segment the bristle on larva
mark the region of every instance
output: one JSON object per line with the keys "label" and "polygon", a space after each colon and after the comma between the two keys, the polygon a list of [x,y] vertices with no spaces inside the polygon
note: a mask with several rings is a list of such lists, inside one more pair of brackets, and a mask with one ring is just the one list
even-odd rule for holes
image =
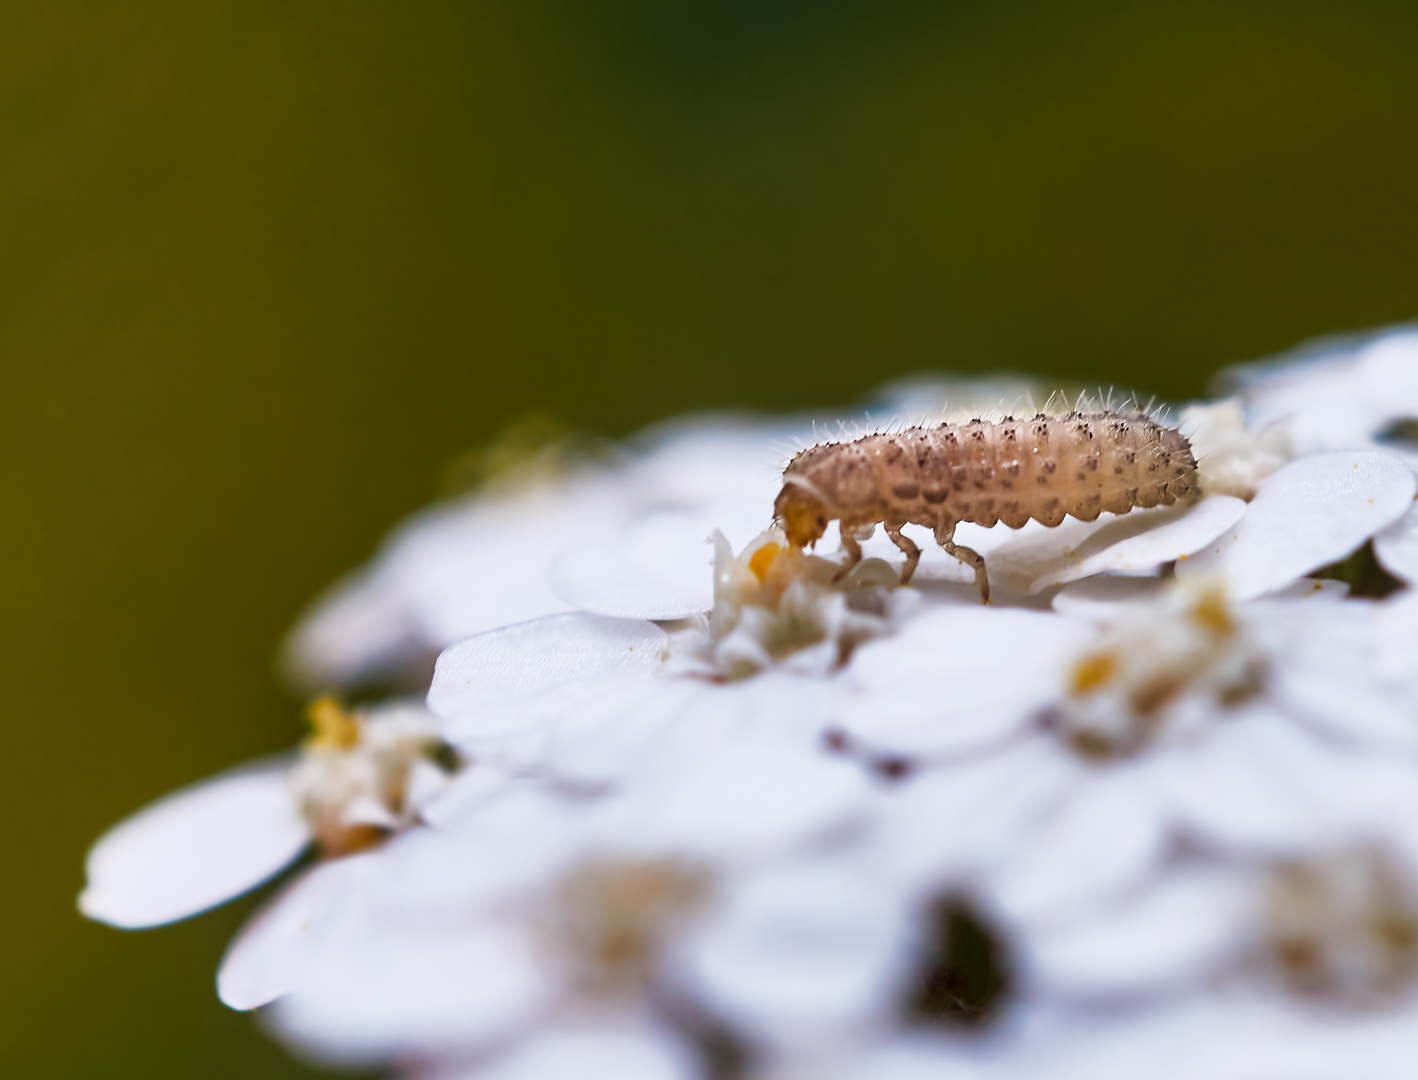
{"label": "bristle on larva", "polygon": [[844,572],[862,558],[855,532],[878,522],[906,556],[901,581],[908,582],[919,558],[919,547],[899,533],[902,526],[914,523],[932,529],[942,548],[976,569],[976,580],[986,600],[989,591],[982,557],[952,541],[959,522],[1020,527],[1032,519],[1052,528],[1069,516],[1091,522],[1104,511],[1121,514],[1139,507],[1167,506],[1194,493],[1197,470],[1188,439],[1143,412],[1105,410],[1021,419],[975,420],[867,434],[850,441],[823,443],[799,452],[785,469],[774,513],[793,545],[814,544],[832,520],[838,520],[848,559]]}

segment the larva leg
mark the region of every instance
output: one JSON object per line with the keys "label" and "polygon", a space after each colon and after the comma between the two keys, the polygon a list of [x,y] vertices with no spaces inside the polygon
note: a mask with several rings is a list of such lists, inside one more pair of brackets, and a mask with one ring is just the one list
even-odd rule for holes
{"label": "larva leg", "polygon": [[920,548],[910,539],[901,534],[900,527],[888,524],[883,527],[887,535],[906,557],[900,573],[900,584],[904,585],[908,584],[918,564],[921,553]]}
{"label": "larva leg", "polygon": [[989,603],[989,587],[984,558],[972,549],[953,543],[955,523],[951,523],[948,527],[938,527],[935,532],[937,543],[950,555],[973,568],[975,572],[975,584],[980,592],[983,603]]}
{"label": "larva leg", "polygon": [[834,576],[833,581],[839,581],[847,575],[864,557],[860,543],[856,538],[854,528],[849,526],[844,522],[840,522],[841,545],[847,554],[846,561]]}

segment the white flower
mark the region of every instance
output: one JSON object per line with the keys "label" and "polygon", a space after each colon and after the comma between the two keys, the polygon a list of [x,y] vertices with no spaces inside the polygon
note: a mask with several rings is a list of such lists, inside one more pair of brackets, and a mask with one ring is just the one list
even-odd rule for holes
{"label": "white flower", "polygon": [[[852,763],[798,752],[777,740],[746,735],[711,750],[693,744],[666,755],[630,789],[610,796],[569,798],[546,785],[524,781],[439,829],[414,831],[365,858],[378,864],[334,911],[312,912],[293,966],[290,927],[263,933],[260,921],[234,947],[225,964],[245,968],[247,985],[264,969],[275,973],[266,984],[281,991],[273,1016],[283,1033],[315,1052],[340,1058],[418,1053],[450,1061],[569,1031],[609,1028],[657,1043],[677,1031],[689,1044],[732,996],[713,987],[744,987],[764,998],[763,977],[785,974],[758,949],[734,947],[744,920],[742,890],[787,875],[862,812],[869,785]],[[796,962],[824,963],[820,950],[804,949]],[[804,1004],[789,993],[780,999],[784,1011],[801,1010]],[[873,946],[889,961],[892,942]]]}
{"label": "white flower", "polygon": [[1293,456],[1284,421],[1277,421],[1258,431],[1247,426],[1241,401],[1235,397],[1215,403],[1190,405],[1181,413],[1179,427],[1189,440],[1198,466],[1200,490],[1209,495],[1228,495],[1250,500],[1259,482],[1288,462]]}
{"label": "white flower", "polygon": [[1383,444],[1418,464],[1418,451],[1413,446],[1412,433],[1392,440],[1387,437],[1418,418],[1418,331],[1402,328],[1383,332],[1355,343],[1343,343],[1315,354],[1290,357],[1237,370],[1234,375],[1251,420],[1259,429],[1273,423],[1284,423],[1296,453],[1306,454],[1330,450],[1366,448]]}
{"label": "white flower", "polygon": [[[402,527],[370,565],[335,587],[295,628],[287,644],[287,666],[296,682],[309,686],[340,684],[422,663],[446,646],[475,633],[582,606],[574,591],[576,561],[605,550],[623,551],[624,531],[629,525],[659,530],[654,550],[688,555],[669,562],[670,590],[692,575],[692,602],[673,605],[682,615],[708,607],[707,558],[697,544],[716,526],[747,538],[763,528],[771,517],[779,446],[796,428],[706,421],[660,430],[609,462],[591,462],[520,488],[501,488],[423,513]],[[615,615],[653,615],[623,608],[634,603],[633,594],[619,598]],[[569,569],[564,575],[556,568],[563,557]]]}
{"label": "white flower", "polygon": [[736,558],[724,534],[715,531],[714,605],[705,621],[672,637],[671,648],[682,662],[677,669],[722,678],[743,677],[779,665],[796,672],[825,674],[844,664],[859,643],[887,634],[917,605],[918,593],[897,587],[898,573],[881,559],[866,559],[842,576],[838,562],[795,550],[776,528],[753,539]]}
{"label": "white flower", "polygon": [[315,731],[295,756],[239,769],[169,795],[111,829],[92,847],[87,864],[88,882],[78,906],[89,917],[127,928],[153,926],[185,918],[242,894],[286,868],[313,841],[327,857],[360,850],[415,822],[420,809],[446,786],[449,762],[437,763],[441,743],[434,718],[418,706],[396,704],[365,713],[348,714],[328,699],[320,699],[310,708]]}
{"label": "white flower", "polygon": [[[1192,504],[1016,531],[962,525],[957,539],[985,556],[994,602],[981,606],[967,571],[917,530],[925,552],[910,588],[900,588],[896,547],[874,536],[849,574],[830,550],[800,552],[771,527],[775,428],[705,424],[656,437],[639,451],[475,498],[414,524],[292,638],[297,666],[316,681],[365,678],[440,648],[427,708],[351,717],[326,703],[299,758],[209,782],[141,814],[95,846],[84,910],[127,926],[180,918],[274,875],[313,839],[327,856],[272,897],[232,944],[219,972],[219,994],[307,1052],[333,1060],[391,1061],[428,1080],[548,1080],[573,1074],[641,1078],[1047,1080],[1213,1075],[1248,1080],[1383,1072],[1384,1053],[1418,1048],[1418,865],[1418,596],[1406,589],[1380,601],[1307,576],[1368,549],[1401,581],[1418,581],[1414,470],[1384,444],[1407,418],[1417,334],[1392,334],[1343,357],[1247,378],[1242,398],[1187,410],[1207,497]],[[450,749],[473,767],[446,773]]]}

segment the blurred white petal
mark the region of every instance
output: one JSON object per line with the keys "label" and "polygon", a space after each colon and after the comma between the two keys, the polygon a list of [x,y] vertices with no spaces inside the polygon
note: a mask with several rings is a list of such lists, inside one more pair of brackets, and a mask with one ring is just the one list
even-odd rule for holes
{"label": "blurred white petal", "polygon": [[610,1025],[602,1027],[553,1026],[505,1054],[461,1068],[455,1067],[419,1073],[420,1080],[603,1080],[699,1080],[700,1068],[684,1046],[665,1031],[647,1023],[637,1027]]}
{"label": "blurred white petal", "polygon": [[[728,505],[694,513],[662,513],[649,515],[634,523],[624,534],[607,543],[570,549],[552,567],[552,583],[557,595],[574,608],[594,614],[631,619],[679,619],[708,611],[713,605],[713,551],[708,539],[715,528],[736,534],[742,543],[759,530],[728,520],[737,508]],[[760,530],[771,515],[760,509],[752,518]]]}
{"label": "blurred white petal", "polygon": [[1233,855],[1270,856],[1298,849],[1314,835],[1319,819],[1306,802],[1304,789],[1288,776],[1283,762],[1277,759],[1285,743],[1304,736],[1293,731],[1290,723],[1265,723],[1252,718],[1232,718],[1224,727],[1189,745],[1172,748],[1158,770],[1159,790],[1165,793],[1172,821],[1189,839],[1207,849]]}
{"label": "blurred white petal", "polygon": [[335,1062],[373,1060],[414,1052],[433,1053],[476,1047],[530,1020],[548,1005],[552,987],[528,942],[502,928],[438,926],[425,922],[362,935],[339,949],[323,948],[318,969],[311,971],[296,989],[275,1001],[270,1019],[283,1036],[315,1056]]}
{"label": "blurred white petal", "polygon": [[907,624],[896,636],[859,647],[845,673],[849,688],[837,713],[840,727],[873,748],[909,754],[953,753],[998,743],[1026,728],[1059,692],[1068,661],[1093,632],[1087,625],[1044,613],[975,606],[933,610]]}
{"label": "blurred white petal", "polygon": [[1169,872],[1139,895],[1089,913],[1086,917],[1033,930],[1023,935],[1026,973],[1038,990],[1070,996],[1122,999],[1180,989],[1217,969],[1244,946],[1251,916],[1249,877],[1225,871],[1192,869]]}
{"label": "blurred white petal", "polygon": [[1377,533],[1373,539],[1373,551],[1378,560],[1389,573],[1411,585],[1418,584],[1418,506],[1415,506],[1395,522]]}
{"label": "blurred white petal", "polygon": [[109,830],[91,849],[86,864],[88,882],[79,899],[80,910],[89,917],[125,928],[153,926],[182,919],[227,901],[270,878],[295,859],[311,838],[289,784],[290,763],[285,762],[244,769],[203,781],[157,801]]}
{"label": "blurred white petal", "polygon": [[1074,792],[1021,843],[994,882],[993,896],[1003,911],[1012,918],[1030,920],[1066,914],[1089,903],[1104,900],[1143,880],[1161,858],[1168,840],[1163,804],[1151,770],[1128,761],[1104,767],[1079,782]]}
{"label": "blurred white petal", "polygon": [[441,654],[428,698],[429,708],[461,731],[478,730],[486,715],[501,716],[499,711],[583,680],[607,677],[643,678],[662,663],[667,637],[654,623],[572,613],[515,625],[469,638]]}
{"label": "blurred white petal", "polygon": [[220,999],[232,1009],[249,1010],[266,1004],[298,987],[309,972],[324,937],[332,931],[346,902],[367,885],[382,867],[383,852],[376,851],[317,864],[301,874],[262,906],[228,947],[218,971],[217,986]]}
{"label": "blurred white petal", "polygon": [[901,974],[908,959],[909,933],[905,909],[883,890],[872,888],[853,864],[831,862],[807,868],[789,866],[747,879],[729,892],[709,929],[691,939],[684,958],[689,979],[713,1010],[748,1033],[801,1043],[845,1035],[844,1025],[861,1025],[889,1014],[895,1005]]}

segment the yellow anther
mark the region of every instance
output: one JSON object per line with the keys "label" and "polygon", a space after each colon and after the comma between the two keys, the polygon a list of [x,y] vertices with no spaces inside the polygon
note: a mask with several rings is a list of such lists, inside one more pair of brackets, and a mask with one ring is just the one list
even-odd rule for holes
{"label": "yellow anther", "polygon": [[312,730],[306,742],[307,747],[325,749],[346,750],[355,747],[360,742],[360,732],[358,724],[354,718],[333,696],[323,695],[311,702],[306,711],[306,716]]}
{"label": "yellow anther", "polygon": [[1086,655],[1076,663],[1073,669],[1069,691],[1076,696],[1086,695],[1098,689],[1113,678],[1117,670],[1117,659],[1113,653],[1101,652]]}
{"label": "yellow anther", "polygon": [[1236,628],[1226,601],[1224,590],[1219,587],[1212,587],[1201,593],[1191,611],[1192,618],[1202,627],[1219,636],[1227,636],[1233,633]]}
{"label": "yellow anther", "polygon": [[748,564],[749,568],[761,583],[765,580],[771,565],[778,554],[782,550],[776,542],[770,541],[756,550],[749,560]]}

